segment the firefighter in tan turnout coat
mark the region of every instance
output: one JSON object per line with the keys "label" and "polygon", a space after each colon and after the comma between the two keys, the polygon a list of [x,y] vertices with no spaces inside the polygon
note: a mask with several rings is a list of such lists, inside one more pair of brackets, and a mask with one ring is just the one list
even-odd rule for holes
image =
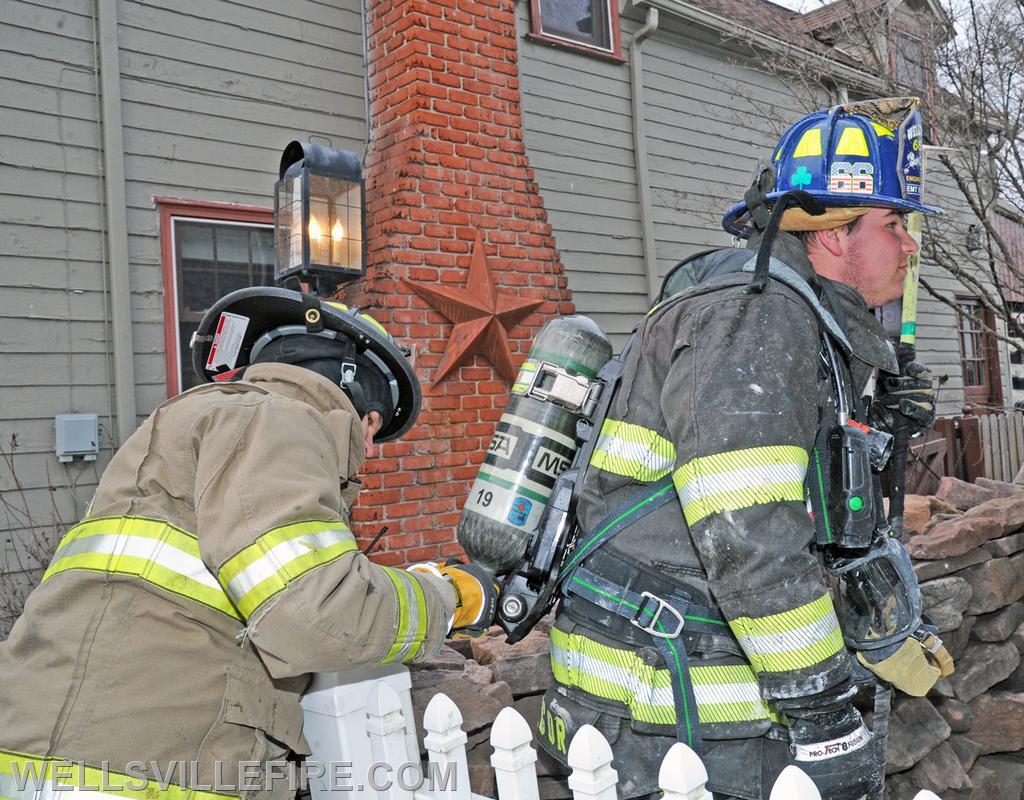
{"label": "firefighter in tan turnout coat", "polygon": [[239,762],[265,762],[307,752],[298,700],[313,672],[430,658],[453,627],[479,629],[491,621],[493,586],[476,580],[474,568],[440,567],[438,577],[374,565],[359,550],[347,523],[360,483],[355,479],[372,441],[391,441],[409,430],[419,412],[420,392],[414,373],[386,331],[368,316],[285,289],[259,288],[232,292],[209,311],[193,341],[193,362],[210,380],[210,367],[250,365],[164,402],[119,450],[106,470],[86,517],[66,535],[7,641],[0,643],[0,797],[31,800],[36,786],[17,785],[26,774],[40,775],[49,759],[81,761],[70,782],[115,784],[180,763],[167,790],[119,793],[123,797],[185,797],[179,785],[234,786],[236,791],[193,792],[194,799],[227,795],[284,797],[288,782],[239,781]]}

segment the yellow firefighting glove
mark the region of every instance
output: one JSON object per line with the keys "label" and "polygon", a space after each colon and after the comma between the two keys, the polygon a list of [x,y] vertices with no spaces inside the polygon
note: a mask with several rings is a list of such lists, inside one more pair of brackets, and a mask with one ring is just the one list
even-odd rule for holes
{"label": "yellow firefighting glove", "polygon": [[911,696],[924,697],[940,678],[953,674],[954,670],[953,660],[939,638],[932,633],[923,632],[920,639],[915,636],[908,637],[899,649],[890,656],[876,663],[869,662],[860,651],[856,655],[862,665],[899,690]]}
{"label": "yellow firefighting glove", "polygon": [[499,587],[483,568],[473,563],[464,564],[455,559],[445,562],[430,562],[412,565],[407,570],[425,572],[447,580],[454,589],[456,597],[456,608],[450,627],[449,636],[456,638],[476,638],[486,633],[492,623],[496,613]]}

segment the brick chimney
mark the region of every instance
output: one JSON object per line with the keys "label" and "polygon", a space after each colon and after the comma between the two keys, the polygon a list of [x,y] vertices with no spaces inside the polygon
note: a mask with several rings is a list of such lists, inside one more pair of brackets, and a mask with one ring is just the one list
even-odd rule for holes
{"label": "brick chimney", "polygon": [[[424,386],[424,402],[417,426],[400,441],[383,446],[365,467],[364,488],[353,516],[354,529],[364,542],[386,524],[389,530],[374,551],[377,562],[396,565],[461,553],[454,534],[460,511],[508,397],[507,370],[520,366],[537,331],[553,316],[574,313],[571,297],[539,192],[525,154],[520,106],[514,0],[379,0],[369,5],[370,146],[365,166],[367,185],[367,277],[346,290],[346,300],[372,313],[402,342],[414,346],[414,367]],[[502,309],[536,299],[540,305],[491,320],[488,334],[475,346],[438,308],[452,313],[464,300],[487,307]],[[433,286],[447,295],[444,303],[428,292]]]}

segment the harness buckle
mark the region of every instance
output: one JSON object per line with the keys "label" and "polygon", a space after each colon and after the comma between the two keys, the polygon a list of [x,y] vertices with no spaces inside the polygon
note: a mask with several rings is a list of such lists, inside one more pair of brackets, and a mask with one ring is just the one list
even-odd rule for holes
{"label": "harness buckle", "polygon": [[[677,609],[661,598],[644,590],[641,594],[643,599],[635,616],[630,619],[630,623],[639,628],[653,637],[670,639],[678,636],[684,627],[685,621],[683,616]],[[662,613],[668,611],[675,617],[675,628],[670,632],[655,630],[661,618]],[[656,610],[647,624],[642,624],[638,618],[644,613],[648,599],[658,604]]]}

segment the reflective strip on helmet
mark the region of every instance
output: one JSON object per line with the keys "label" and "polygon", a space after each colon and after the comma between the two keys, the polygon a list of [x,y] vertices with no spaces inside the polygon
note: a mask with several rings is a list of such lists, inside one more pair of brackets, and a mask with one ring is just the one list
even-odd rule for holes
{"label": "reflective strip on helmet", "polygon": [[764,504],[804,500],[804,480],[808,463],[808,452],[802,448],[794,446],[767,446],[720,453],[696,458],[676,470],[673,478],[687,522],[691,527],[710,514],[743,509]]}
{"label": "reflective strip on helmet", "polygon": [[202,560],[196,536],[163,521],[132,517],[111,517],[85,521],[74,527],[63,538],[43,578],[44,582],[63,572],[74,570],[101,572],[131,576],[214,609],[236,619],[240,617],[214,576]]}
{"label": "reflective strip on helmet", "polygon": [[358,549],[353,534],[342,521],[309,521],[282,526],[262,535],[223,564],[217,572],[220,582],[246,620],[260,605],[286,588],[293,581],[310,571]]}
{"label": "reflective strip on helmet", "polygon": [[396,627],[396,637],[388,653],[380,663],[404,662],[412,660],[419,652],[426,638],[427,618],[426,601],[422,587],[415,577],[403,571],[385,567],[384,570],[395,586],[398,614],[398,623]]}
{"label": "reflective strip on helmet", "polygon": [[644,482],[653,482],[668,474],[671,470],[675,460],[675,448],[673,444],[653,430],[642,426],[614,419],[605,419],[589,465],[605,471]]}
{"label": "reflective strip on helmet", "polygon": [[[676,714],[669,670],[656,668],[644,662],[634,650],[614,648],[597,642],[581,634],[570,634],[553,627],[550,631],[552,669],[555,679],[560,683],[627,706],[635,720],[652,724],[675,725]],[[778,720],[779,716],[761,697],[755,675],[748,665],[700,666],[691,664],[688,672],[695,694],[699,722],[706,724],[745,722],[769,719]]]}
{"label": "reflective strip on helmet", "polygon": [[233,795],[189,789],[165,781],[160,782],[140,774],[132,775],[88,766],[77,760],[31,755],[0,749],[0,798],[7,800],[34,800],[57,797],[66,792],[77,800],[225,800]]}
{"label": "reflective strip on helmet", "polygon": [[370,315],[359,311],[356,309],[351,309],[345,304],[334,301],[325,301],[325,304],[341,311],[347,312],[351,315],[360,318],[375,327],[389,339],[393,338],[384,326],[380,322]]}
{"label": "reflective strip on helmet", "polygon": [[739,617],[728,622],[756,672],[785,672],[814,666],[844,650],[844,642],[830,595],[826,593],[816,600],[788,611],[762,617]]}

